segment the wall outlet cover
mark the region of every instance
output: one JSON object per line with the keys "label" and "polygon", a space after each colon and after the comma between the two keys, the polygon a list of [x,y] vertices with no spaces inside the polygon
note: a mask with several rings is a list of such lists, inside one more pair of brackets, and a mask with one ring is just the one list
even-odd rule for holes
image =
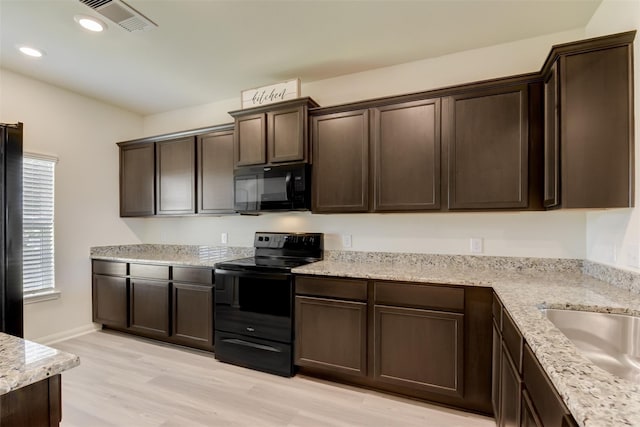
{"label": "wall outlet cover", "polygon": [[475,254],[479,254],[483,252],[483,239],[481,238],[471,238],[470,241],[470,252]]}
{"label": "wall outlet cover", "polygon": [[220,234],[222,235],[221,236],[220,240],[221,244],[227,244],[228,242],[228,233],[224,232]]}
{"label": "wall outlet cover", "polygon": [[351,248],[352,246],[352,236],[348,234],[344,234],[343,236],[342,234],[342,246],[345,248]]}

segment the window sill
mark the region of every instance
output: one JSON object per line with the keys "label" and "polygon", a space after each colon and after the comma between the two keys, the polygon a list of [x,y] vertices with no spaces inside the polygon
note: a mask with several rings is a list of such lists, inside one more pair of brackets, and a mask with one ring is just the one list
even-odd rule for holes
{"label": "window sill", "polygon": [[24,304],[28,304],[57,299],[61,298],[61,291],[54,289],[46,290],[39,292],[29,294],[25,294],[23,298]]}

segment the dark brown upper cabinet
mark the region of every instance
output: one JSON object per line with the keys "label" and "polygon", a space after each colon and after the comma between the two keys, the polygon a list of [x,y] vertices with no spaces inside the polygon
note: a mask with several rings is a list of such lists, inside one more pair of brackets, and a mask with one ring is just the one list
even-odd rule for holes
{"label": "dark brown upper cabinet", "polygon": [[233,111],[229,113],[235,120],[234,155],[234,167],[276,164],[298,162],[310,162],[307,124],[308,120],[308,109],[319,105],[309,97],[304,97],[288,101],[242,110]]}
{"label": "dark brown upper cabinet", "polygon": [[156,143],[156,187],[157,191],[156,204],[156,213],[160,215],[191,214],[195,213],[195,203],[196,199],[195,188],[195,137],[188,137],[162,141]]}
{"label": "dark brown upper cabinet", "polygon": [[[538,182],[530,182],[529,174],[531,145],[529,127],[529,85],[525,83],[514,85],[508,84],[502,87],[475,90],[446,98],[443,129],[445,143],[447,148],[448,207],[453,210],[460,209],[482,210],[487,209],[523,209],[539,206],[541,203],[529,203],[529,186]],[[542,112],[535,106],[531,106],[531,111]],[[540,96],[534,96],[539,102]]]}
{"label": "dark brown upper cabinet", "polygon": [[155,145],[152,141],[142,143],[121,143],[120,148],[120,217],[148,216],[155,214]]}
{"label": "dark brown upper cabinet", "polygon": [[436,209],[440,209],[440,99],[426,100],[372,108],[373,124],[372,138],[373,158],[373,211],[410,211]]}
{"label": "dark brown upper cabinet", "polygon": [[234,212],[233,177],[233,130],[225,130],[197,136],[197,179],[198,201],[197,212],[209,214],[230,213]]}
{"label": "dark brown upper cabinet", "polygon": [[312,138],[314,165],[312,171],[312,211],[320,213],[337,212],[367,212],[369,208],[369,110],[358,110],[349,112],[312,116]]}
{"label": "dark brown upper cabinet", "polygon": [[629,207],[634,205],[633,108],[633,77],[632,44],[636,31],[554,46],[543,70],[545,85],[545,126],[544,207],[581,208],[602,208]]}
{"label": "dark brown upper cabinet", "polygon": [[227,124],[117,143],[120,148],[120,216],[125,217],[164,215],[223,214],[233,212],[233,125]]}

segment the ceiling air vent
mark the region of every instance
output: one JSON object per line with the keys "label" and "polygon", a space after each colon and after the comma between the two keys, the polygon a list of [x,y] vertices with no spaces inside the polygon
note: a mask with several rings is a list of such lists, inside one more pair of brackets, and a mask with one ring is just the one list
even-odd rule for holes
{"label": "ceiling air vent", "polygon": [[82,3],[90,7],[108,19],[130,32],[150,30],[158,26],[155,23],[121,0],[78,0]]}

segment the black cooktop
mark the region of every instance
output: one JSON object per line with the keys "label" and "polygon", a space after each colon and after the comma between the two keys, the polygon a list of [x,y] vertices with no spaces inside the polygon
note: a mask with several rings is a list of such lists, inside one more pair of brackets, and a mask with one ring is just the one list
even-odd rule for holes
{"label": "black cooktop", "polygon": [[280,272],[289,272],[293,268],[321,260],[323,256],[323,235],[319,233],[278,233],[256,232],[254,240],[255,256],[222,262],[215,265],[217,269],[223,269],[241,271]]}

